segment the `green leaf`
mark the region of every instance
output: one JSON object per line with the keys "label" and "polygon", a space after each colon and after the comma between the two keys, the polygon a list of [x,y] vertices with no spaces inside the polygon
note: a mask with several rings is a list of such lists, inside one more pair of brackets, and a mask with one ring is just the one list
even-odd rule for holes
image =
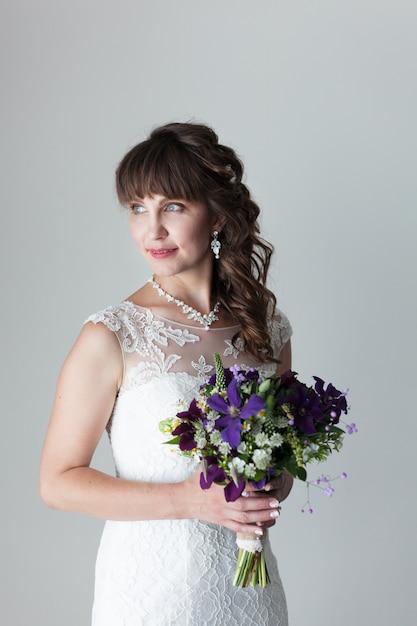
{"label": "green leaf", "polygon": [[307,477],[307,473],[304,467],[299,467],[298,465],[297,472],[297,478],[298,478],[303,481],[306,481]]}
{"label": "green leaf", "polygon": [[269,389],[271,385],[271,379],[265,379],[259,386],[259,393],[262,394],[269,390]]}
{"label": "green leaf", "polygon": [[162,443],[166,444],[173,445],[178,445],[180,440],[180,436],[178,435],[168,441]]}

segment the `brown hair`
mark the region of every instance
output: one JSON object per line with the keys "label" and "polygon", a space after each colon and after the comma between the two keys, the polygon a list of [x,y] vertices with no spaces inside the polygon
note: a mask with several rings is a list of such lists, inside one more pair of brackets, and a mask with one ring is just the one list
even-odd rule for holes
{"label": "brown hair", "polygon": [[232,148],[219,144],[217,134],[206,125],[191,123],[171,123],[153,130],[148,139],[131,149],[125,156],[116,171],[116,187],[119,200],[125,206],[134,199],[160,194],[170,198],[203,201],[216,219],[224,220],[224,225],[220,234],[221,250],[220,258],[214,264],[213,294],[240,324],[241,329],[233,339],[234,343],[239,336],[244,340],[245,351],[260,362],[275,361],[272,348],[268,323],[276,305],[276,297],[266,286],[267,275],[274,247],[259,236],[260,231],[257,219],[260,212],[258,205],[252,200],[249,190],[242,181],[243,165]]}

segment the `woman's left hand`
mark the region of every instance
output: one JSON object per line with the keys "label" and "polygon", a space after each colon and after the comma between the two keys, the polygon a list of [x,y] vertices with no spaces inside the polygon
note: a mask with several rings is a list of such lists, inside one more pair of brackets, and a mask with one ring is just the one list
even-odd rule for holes
{"label": "woman's left hand", "polygon": [[242,495],[246,497],[255,497],[265,493],[266,491],[269,496],[276,498],[280,503],[288,497],[293,485],[293,478],[287,471],[283,471],[280,475],[271,479],[265,486],[263,490],[257,490],[251,483],[247,483],[244,491]]}

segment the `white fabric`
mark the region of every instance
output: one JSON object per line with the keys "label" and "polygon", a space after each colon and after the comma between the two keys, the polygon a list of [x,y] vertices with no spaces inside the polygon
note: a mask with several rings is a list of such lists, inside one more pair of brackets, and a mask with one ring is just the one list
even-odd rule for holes
{"label": "white fabric", "polygon": [[[97,558],[93,626],[227,626],[287,626],[286,602],[275,559],[271,552],[269,540],[264,540],[266,560],[271,581],[267,589],[257,588],[240,589],[232,586],[238,550],[234,533],[222,527],[192,519],[127,522],[106,521]],[[184,480],[196,470],[196,461],[184,458],[163,444],[165,437],[158,428],[160,420],[177,414],[179,401],[191,402],[200,385],[214,372],[212,354],[218,351],[226,368],[238,363],[250,366],[255,364],[232,346],[231,339],[239,327],[208,330],[172,322],[130,302],[124,302],[91,316],[87,321],[101,322],[117,334],[124,356],[125,373],[108,428],[117,476],[140,481],[173,483]],[[271,324],[271,334],[276,355],[291,335],[291,327],[286,317],[279,311]],[[273,374],[274,364],[262,368],[263,375]]]}
{"label": "white fabric", "polygon": [[261,552],[263,548],[263,543],[260,538],[246,539],[241,538],[237,534],[236,542],[238,547],[249,552],[253,553],[257,552]]}

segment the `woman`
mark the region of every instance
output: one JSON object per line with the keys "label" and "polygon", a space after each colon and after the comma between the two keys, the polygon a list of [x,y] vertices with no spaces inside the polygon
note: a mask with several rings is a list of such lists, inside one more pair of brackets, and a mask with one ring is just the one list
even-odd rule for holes
{"label": "woman", "polygon": [[[214,131],[200,124],[170,124],[154,130],[148,139],[132,149],[122,160],[115,175],[119,201],[128,208],[131,235],[151,269],[154,277],[123,302],[88,319],[62,368],[41,462],[40,481],[41,496],[49,506],[107,519],[97,558],[93,626],[232,625],[286,626],[287,614],[284,593],[266,532],[279,516],[279,503],[287,497],[293,482],[287,474],[271,481],[262,492],[247,484],[244,494],[234,502],[226,503],[221,485],[202,491],[196,461],[171,453],[157,424],[163,419],[176,414],[179,401],[190,402],[213,369],[213,353],[218,351],[226,368],[236,363],[257,367],[267,375],[290,368],[290,323],[276,308],[275,296],[265,287],[272,247],[259,237],[258,210],[242,180],[243,167],[233,150],[220,144]],[[232,587],[236,556],[235,532],[263,534],[271,583],[266,589]],[[109,433],[116,469],[116,478],[90,467],[92,456],[105,427]]]}

